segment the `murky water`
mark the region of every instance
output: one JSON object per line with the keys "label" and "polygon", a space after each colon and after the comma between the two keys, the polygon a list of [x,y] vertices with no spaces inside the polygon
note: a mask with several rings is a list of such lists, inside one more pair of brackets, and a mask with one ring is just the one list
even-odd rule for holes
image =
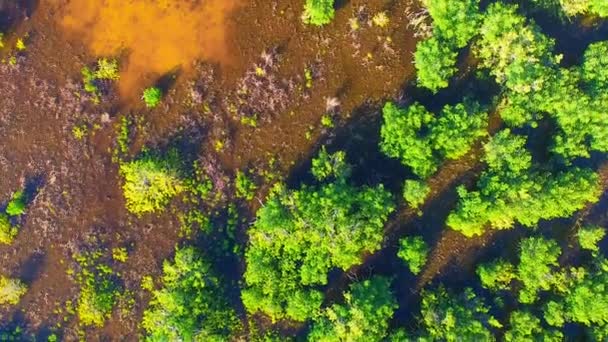
{"label": "murky water", "polygon": [[194,61],[200,59],[227,64],[231,62],[232,56],[226,43],[227,35],[226,27],[227,19],[231,12],[238,7],[241,0],[88,0],[66,1],[56,0],[56,6],[60,6],[58,20],[69,35],[75,35],[77,39],[82,40],[90,47],[92,53],[99,56],[114,56],[124,53],[128,56],[121,66],[122,77],[120,83],[120,88],[122,96],[129,96],[144,85],[139,84],[143,77],[152,74],[158,76],[178,68],[188,71]]}

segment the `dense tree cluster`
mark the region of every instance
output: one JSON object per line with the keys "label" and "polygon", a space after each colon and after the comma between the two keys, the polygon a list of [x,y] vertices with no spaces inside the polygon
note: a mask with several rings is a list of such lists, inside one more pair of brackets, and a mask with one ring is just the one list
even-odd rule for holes
{"label": "dense tree cluster", "polygon": [[403,164],[410,167],[415,174],[422,178],[426,178],[433,174],[444,159],[456,159],[466,154],[477,139],[487,134],[487,115],[478,104],[471,101],[465,100],[464,102],[454,105],[445,105],[437,117],[431,113],[422,105],[415,103],[405,108],[400,108],[391,102],[386,103],[383,109],[383,124],[381,130],[381,139],[380,148],[387,156],[400,159]]}
{"label": "dense tree cluster", "polygon": [[308,336],[308,340],[312,342],[339,342],[343,341],[362,342],[380,342],[387,336],[389,322],[398,306],[390,288],[390,279],[379,277],[374,277],[368,280],[351,285],[350,291],[344,294],[344,304],[335,304],[323,310],[319,316],[314,319],[311,331]]}
{"label": "dense tree cluster", "polygon": [[447,225],[467,236],[480,235],[488,225],[496,229],[507,229],[512,227],[515,222],[531,227],[537,224],[539,220],[565,217],[582,208],[585,204],[597,201],[602,191],[597,174],[589,169],[571,168],[564,171],[552,172],[543,170],[538,166],[533,166],[531,153],[525,148],[526,141],[525,137],[513,134],[507,129],[495,135],[485,146],[485,161],[489,167],[482,174],[477,183],[478,191],[469,191],[461,186],[458,191],[461,198],[455,210],[448,216]]}
{"label": "dense tree cluster", "polygon": [[153,341],[227,341],[239,328],[239,323],[234,309],[232,309],[225,295],[224,285],[221,278],[215,275],[210,263],[195,249],[191,247],[177,249],[173,262],[165,261],[163,267],[162,288],[152,291],[152,299],[149,306],[144,313],[142,325],[147,333],[146,340]]}
{"label": "dense tree cluster", "polygon": [[242,293],[243,302],[250,313],[261,311],[275,320],[285,318],[302,321],[312,316],[319,308],[324,297],[318,286],[326,285],[328,272],[334,268],[347,269],[361,262],[362,253],[377,251],[383,238],[383,229],[385,221],[394,208],[392,197],[382,186],[372,187],[359,187],[351,185],[346,178],[340,155],[328,156],[321,153],[321,161],[313,162],[315,175],[325,181],[316,186],[305,185],[297,190],[290,190],[280,184],[276,185],[262,208],[258,210],[256,223],[249,229],[250,242],[246,253],[247,269],[245,273],[246,286]]}

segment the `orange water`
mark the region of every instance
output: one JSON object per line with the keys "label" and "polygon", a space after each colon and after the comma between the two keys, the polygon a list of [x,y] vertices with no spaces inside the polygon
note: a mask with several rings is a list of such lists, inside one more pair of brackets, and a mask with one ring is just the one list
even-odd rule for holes
{"label": "orange water", "polygon": [[59,19],[62,27],[86,42],[94,54],[100,56],[113,56],[126,52],[128,57],[122,60],[120,85],[121,95],[130,96],[147,84],[141,84],[146,76],[158,77],[177,68],[187,71],[191,68],[194,61],[199,59],[229,64],[231,60],[231,54],[226,42],[227,34],[226,29],[228,17],[241,0],[61,0],[56,0],[57,6],[61,6]]}

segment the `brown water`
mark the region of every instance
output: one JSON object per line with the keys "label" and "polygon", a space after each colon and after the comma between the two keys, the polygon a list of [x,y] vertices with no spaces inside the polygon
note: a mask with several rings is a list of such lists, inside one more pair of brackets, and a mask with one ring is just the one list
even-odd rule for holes
{"label": "brown water", "polygon": [[195,60],[201,59],[226,64],[231,63],[232,57],[226,43],[227,37],[226,26],[227,18],[234,9],[238,7],[241,0],[103,0],[69,1],[55,0],[60,14],[57,19],[68,34],[86,43],[93,54],[99,56],[115,56],[126,52],[128,57],[122,62],[120,88],[122,96],[131,97],[144,85],[140,84],[144,77],[152,75],[157,77],[177,68],[187,72]]}

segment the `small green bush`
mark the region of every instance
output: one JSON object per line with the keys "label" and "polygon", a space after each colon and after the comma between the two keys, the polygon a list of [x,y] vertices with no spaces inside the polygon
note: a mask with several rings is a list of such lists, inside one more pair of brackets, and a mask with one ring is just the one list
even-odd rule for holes
{"label": "small green bush", "polygon": [[312,167],[311,172],[318,181],[323,181],[333,177],[337,179],[344,179],[349,177],[351,173],[351,168],[346,159],[346,155],[344,151],[339,151],[330,155],[323,146],[317,157],[312,160]]}
{"label": "small green bush", "polygon": [[6,214],[10,216],[19,216],[25,214],[26,204],[27,200],[24,191],[18,191],[13,194],[11,199],[7,206],[6,210]]}
{"label": "small green bush", "polygon": [[403,196],[410,207],[417,208],[424,203],[430,191],[430,187],[423,181],[413,180],[406,180],[404,184]]}
{"label": "small green bush", "polygon": [[13,279],[5,277],[0,275],[0,304],[8,304],[13,305],[18,304],[20,299],[27,291],[27,286],[17,279]]}
{"label": "small green bush", "polygon": [[97,79],[113,80],[117,80],[120,78],[119,73],[118,66],[118,62],[115,60],[110,60],[103,58],[98,60],[97,69],[94,74]]}
{"label": "small green bush", "polygon": [[147,108],[154,108],[160,104],[162,97],[162,92],[159,88],[155,87],[151,87],[144,90],[142,98]]}
{"label": "small green bush", "polygon": [[143,157],[143,158],[120,165],[120,172],[124,180],[123,190],[126,201],[126,207],[132,213],[139,216],[144,214],[162,210],[172,198],[181,193],[185,188],[180,178],[177,166],[177,156],[170,156],[164,159],[148,156]]}
{"label": "small green bush", "polygon": [[12,225],[7,215],[3,213],[0,213],[0,243],[10,245],[15,237],[16,237],[18,232],[18,228]]}
{"label": "small green bush", "polygon": [[406,237],[400,240],[400,247],[397,255],[407,264],[409,268],[412,273],[417,274],[421,271],[427,260],[427,256],[429,252],[429,248],[428,246],[421,236],[416,236],[412,237]]}
{"label": "small green bush", "polygon": [[587,226],[581,228],[578,233],[578,240],[581,247],[583,249],[589,250],[594,252],[598,252],[599,248],[598,243],[604,238],[606,234],[606,229],[602,227],[596,226]]}
{"label": "small green bush", "polygon": [[334,5],[334,0],[306,0],[304,7],[304,12],[302,16],[304,23],[313,25],[320,26],[330,23],[333,18],[335,14]]}

